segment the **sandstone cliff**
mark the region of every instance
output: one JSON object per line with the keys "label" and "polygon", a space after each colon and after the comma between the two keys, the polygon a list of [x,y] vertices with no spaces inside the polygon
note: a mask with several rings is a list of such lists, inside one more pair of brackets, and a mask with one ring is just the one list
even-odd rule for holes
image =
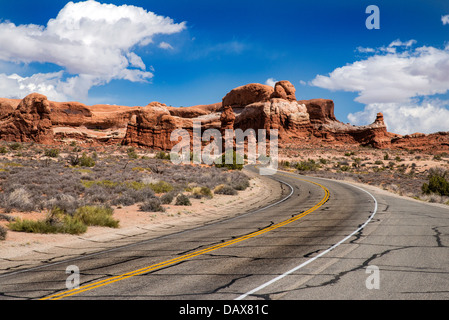
{"label": "sandstone cliff", "polygon": [[212,129],[255,129],[278,130],[280,147],[290,144],[297,146],[308,145],[360,145],[378,148],[390,148],[432,150],[449,150],[449,133],[421,134],[402,136],[388,132],[381,112],[371,125],[355,126],[338,121],[334,115],[334,101],[325,99],[297,100],[295,87],[288,81],[280,81],[273,87],[255,83],[237,87],[225,95],[219,103],[181,108],[170,107],[158,102],[153,102],[143,107],[133,107],[109,105],[99,105],[89,106],[76,102],[67,102],[61,103],[49,101],[45,96],[35,93],[28,96],[22,100],[12,99],[0,99],[0,140],[9,141],[35,142],[45,144],[57,144],[77,140],[83,143],[100,144],[121,143],[125,145],[139,146],[162,150],[169,150],[178,142],[169,140],[174,129],[186,129],[191,136],[194,123],[201,123],[201,130]]}

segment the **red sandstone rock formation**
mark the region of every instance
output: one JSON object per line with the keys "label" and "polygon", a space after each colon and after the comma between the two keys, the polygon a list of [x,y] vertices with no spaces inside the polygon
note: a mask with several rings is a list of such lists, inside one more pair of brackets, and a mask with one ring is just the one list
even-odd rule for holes
{"label": "red sandstone rock formation", "polygon": [[4,116],[0,123],[0,139],[8,141],[17,141],[30,142],[32,141],[45,144],[53,144],[53,137],[52,124],[50,118],[51,108],[46,96],[35,93],[29,95],[22,100],[15,109]]}
{"label": "red sandstone rock formation", "polygon": [[222,105],[227,106],[232,106],[232,107],[249,105],[256,102],[268,101],[271,97],[274,91],[273,87],[265,85],[254,83],[252,84],[244,85],[231,90],[222,100]]}
{"label": "red sandstone rock formation", "polygon": [[334,103],[332,100],[324,99],[314,99],[310,100],[301,100],[297,102],[301,104],[305,104],[307,111],[309,114],[310,122],[314,124],[320,123],[325,123],[334,121],[338,121],[337,120],[334,114]]}
{"label": "red sandstone rock formation", "polygon": [[291,101],[296,101],[296,97],[295,94],[296,90],[295,88],[289,81],[283,80],[284,81],[280,81],[275,84],[274,91],[271,96],[273,98],[279,98]]}
{"label": "red sandstone rock formation", "polygon": [[417,149],[427,151],[449,151],[449,133],[421,134],[402,136],[388,132],[381,112],[371,125],[355,126],[338,121],[334,114],[334,102],[326,99],[296,100],[296,90],[289,81],[280,81],[273,87],[260,84],[250,84],[233,89],[219,103],[182,108],[169,107],[159,102],[153,102],[144,107],[134,107],[103,105],[87,106],[77,102],[67,102],[61,103],[48,101],[46,97],[37,93],[29,95],[22,100],[12,99],[0,99],[0,139],[8,141],[32,141],[45,144],[63,143],[73,139],[94,144],[121,143],[127,145],[139,146],[169,151],[178,141],[170,141],[171,132],[176,129],[186,129],[192,137],[194,123],[201,123],[201,129],[255,129],[278,130],[280,145],[292,143],[297,146],[306,145],[362,145],[380,148]]}

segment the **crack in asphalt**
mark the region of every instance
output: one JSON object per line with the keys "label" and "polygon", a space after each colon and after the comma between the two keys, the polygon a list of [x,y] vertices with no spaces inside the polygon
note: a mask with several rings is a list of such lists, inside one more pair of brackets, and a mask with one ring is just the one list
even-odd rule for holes
{"label": "crack in asphalt", "polygon": [[441,235],[442,233],[437,229],[439,228],[435,226],[435,227],[432,228],[432,229],[434,232],[435,233],[434,236],[436,240],[438,248],[439,247],[445,247],[442,243],[441,239]]}
{"label": "crack in asphalt", "polygon": [[[329,285],[333,285],[339,282],[341,278],[350,273],[367,267],[370,262],[387,254],[394,251],[411,248],[413,248],[416,246],[406,246],[390,249],[385,250],[379,253],[375,253],[364,261],[364,262],[357,266],[348,270],[345,270],[333,275],[332,274],[333,278],[316,285],[306,285],[303,287],[293,289],[277,291],[262,295],[254,294],[250,295],[255,297],[264,296],[262,297],[268,296],[268,300],[271,300],[271,297],[275,295],[289,293],[295,291],[303,290],[307,289],[324,287]],[[310,275],[317,276],[312,274]]]}

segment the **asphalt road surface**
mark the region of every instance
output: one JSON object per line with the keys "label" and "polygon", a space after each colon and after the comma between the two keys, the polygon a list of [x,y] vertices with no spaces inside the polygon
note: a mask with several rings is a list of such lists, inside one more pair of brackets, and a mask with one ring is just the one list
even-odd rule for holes
{"label": "asphalt road surface", "polygon": [[[279,172],[266,178],[276,179],[282,183],[284,192],[280,200],[256,211],[243,213],[237,217],[106,251],[18,272],[0,274],[0,299],[85,299],[208,300],[284,299],[289,300],[321,299],[449,299],[449,209],[442,205],[424,203],[391,195],[373,188],[356,186],[348,183]],[[80,273],[66,273],[68,267]],[[80,285],[71,289],[78,279]]]}

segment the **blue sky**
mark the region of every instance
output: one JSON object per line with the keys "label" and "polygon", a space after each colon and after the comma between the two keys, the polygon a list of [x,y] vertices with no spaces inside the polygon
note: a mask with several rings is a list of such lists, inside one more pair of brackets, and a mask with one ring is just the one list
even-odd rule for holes
{"label": "blue sky", "polygon": [[[102,0],[85,2],[57,0],[25,1],[0,1],[0,96],[20,98],[29,91],[41,91],[53,100],[75,100],[90,104],[145,105],[154,100],[175,106],[187,106],[219,102],[232,88],[249,83],[266,83],[269,79],[290,81],[296,86],[298,99],[326,98],[334,100],[336,117],[342,121],[362,125],[373,121],[377,112],[383,111],[390,130],[399,133],[449,131],[449,48],[449,22],[445,23],[443,17],[449,14],[449,1],[365,1],[361,0],[341,1],[321,0],[309,1],[227,1],[171,0],[159,1],[137,0]],[[368,30],[365,25],[367,6],[373,4],[380,8],[380,30]],[[117,17],[102,31],[102,18]],[[76,32],[69,28],[74,20],[80,25]],[[130,18],[125,24],[123,17]]]}

